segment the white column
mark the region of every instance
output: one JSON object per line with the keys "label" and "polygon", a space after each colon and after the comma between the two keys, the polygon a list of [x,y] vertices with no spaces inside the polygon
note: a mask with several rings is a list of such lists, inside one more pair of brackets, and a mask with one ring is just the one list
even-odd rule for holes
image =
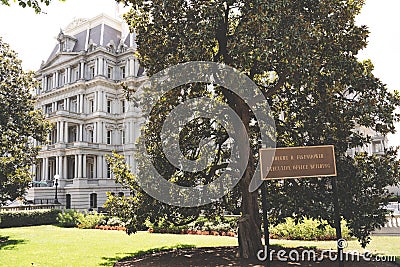
{"label": "white column", "polygon": [[44,158],[44,175],[43,179],[44,181],[48,180],[49,168],[49,160],[46,156],[46,158]]}
{"label": "white column", "polygon": [[129,58],[129,76],[136,76],[135,73],[135,65],[134,58]]}
{"label": "white column", "polygon": [[99,59],[98,57],[98,70],[97,74],[103,76],[104,74],[104,58],[100,57]]}
{"label": "white column", "polygon": [[59,142],[60,132],[60,124],[57,120],[56,125],[56,132],[55,139],[55,143]]}
{"label": "white column", "polygon": [[59,174],[60,169],[59,160],[59,156],[56,156],[55,159],[55,174]]}
{"label": "white column", "polygon": [[82,177],[85,178],[87,178],[87,156],[85,153],[83,156],[83,164],[82,162],[83,166],[82,164],[83,173]]}
{"label": "white column", "polygon": [[107,178],[107,164],[106,159],[103,155],[102,159],[103,158],[102,162],[103,170],[103,178]]}
{"label": "white column", "polygon": [[82,60],[80,63],[80,74],[79,77],[80,75],[79,79],[84,79],[84,63]]}
{"label": "white column", "polygon": [[103,178],[102,167],[103,169],[102,164],[102,160],[103,156],[97,156],[96,159],[97,162],[96,167],[97,167],[96,170],[97,168],[96,174],[96,178]]}
{"label": "white column", "polygon": [[103,101],[104,99],[104,95],[102,91],[101,90],[98,94],[98,106],[97,110],[100,111],[104,111],[103,105],[104,105]]}
{"label": "white column", "polygon": [[98,122],[95,122],[93,126],[93,143],[97,143],[97,132]]}
{"label": "white column", "polygon": [[65,133],[64,131],[65,135],[64,133],[65,139],[65,143],[68,143],[68,137],[69,139],[68,134],[68,122],[67,121],[63,124],[65,124]]}
{"label": "white column", "polygon": [[78,141],[81,142],[85,141],[83,139],[83,124],[80,124],[79,127]]}
{"label": "white column", "polygon": [[40,176],[40,181],[46,180],[44,179],[45,175],[45,168],[46,170],[45,162],[45,158],[43,158],[41,164],[42,162],[41,166],[42,164]]}
{"label": "white column", "polygon": [[74,166],[75,164],[74,169],[74,178],[78,178],[78,171],[79,167],[78,169],[79,164],[79,160],[78,155],[73,155],[75,156],[75,160],[74,164],[75,162]]}
{"label": "white column", "polygon": [[68,97],[66,100],[66,110],[69,111],[70,111],[70,100]]}
{"label": "white column", "polygon": [[94,103],[93,106],[94,104],[94,108],[93,112],[96,112],[98,109],[98,91],[96,91],[95,94],[94,100],[93,98]]}
{"label": "white column", "polygon": [[98,122],[98,130],[97,128],[98,132],[98,143],[104,143],[103,136],[104,129],[103,124],[103,122]]}
{"label": "white column", "polygon": [[64,125],[64,121],[59,122],[60,124],[59,130],[60,128],[59,137],[59,142],[63,143],[65,141],[64,136],[64,129],[65,129]]}
{"label": "white column", "polygon": [[94,72],[94,76],[100,75],[99,74],[99,58],[97,58],[95,59],[94,70],[95,68]]}
{"label": "white column", "polygon": [[71,83],[71,67],[67,67],[69,68],[66,68],[66,82],[67,84]]}
{"label": "white column", "polygon": [[78,178],[82,178],[82,154],[79,154],[78,157]]}
{"label": "white column", "polygon": [[130,123],[129,135],[130,141],[131,143],[135,143],[136,139],[135,127],[136,123],[132,121]]}
{"label": "white column", "polygon": [[65,156],[63,158],[63,171],[62,169],[63,175],[61,176],[65,179],[69,178],[68,176],[67,178],[68,168],[68,158],[69,157]]}
{"label": "white column", "polygon": [[59,170],[58,174],[59,174],[61,179],[64,179],[65,177],[63,174],[63,156],[59,156]]}
{"label": "white column", "polygon": [[84,113],[84,109],[83,111],[84,105],[84,97],[81,93],[79,96],[79,113]]}
{"label": "white column", "polygon": [[59,80],[59,75],[57,74],[59,74],[57,70],[54,74],[55,78],[55,81],[54,88],[58,88]]}

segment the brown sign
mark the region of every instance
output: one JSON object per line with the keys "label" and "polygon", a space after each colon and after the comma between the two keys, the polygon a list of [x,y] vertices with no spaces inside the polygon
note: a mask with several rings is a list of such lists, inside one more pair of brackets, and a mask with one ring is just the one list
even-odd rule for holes
{"label": "brown sign", "polygon": [[275,148],[277,149],[270,148],[260,149],[261,175],[262,180],[295,178],[327,176],[336,176],[336,165],[334,149],[334,145],[326,145],[324,146],[292,147],[282,148]]}

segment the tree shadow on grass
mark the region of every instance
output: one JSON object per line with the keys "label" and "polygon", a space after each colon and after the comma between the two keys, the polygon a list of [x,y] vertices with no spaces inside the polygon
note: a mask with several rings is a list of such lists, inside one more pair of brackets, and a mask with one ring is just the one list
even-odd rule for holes
{"label": "tree shadow on grass", "polygon": [[10,250],[15,249],[16,246],[21,244],[25,244],[26,242],[25,240],[17,239],[10,239],[10,237],[8,236],[0,236],[0,250]]}
{"label": "tree shadow on grass", "polygon": [[142,255],[155,253],[163,251],[170,251],[176,249],[190,248],[194,248],[197,246],[193,245],[183,244],[177,244],[179,245],[171,246],[165,246],[157,248],[154,248],[146,250],[142,250],[132,253],[119,253],[117,254],[122,254],[125,256],[107,257],[102,257],[102,260],[106,262],[101,263],[100,266],[114,266],[115,263],[122,260],[126,260],[135,257],[142,256]]}

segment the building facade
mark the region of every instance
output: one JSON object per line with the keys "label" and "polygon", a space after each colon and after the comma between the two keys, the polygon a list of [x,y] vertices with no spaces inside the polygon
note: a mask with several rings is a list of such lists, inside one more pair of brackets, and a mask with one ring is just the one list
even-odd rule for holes
{"label": "building facade", "polygon": [[107,198],[106,191],[121,195],[131,193],[116,183],[105,158],[114,151],[124,155],[127,163],[134,169],[135,141],[140,133],[140,126],[143,120],[139,109],[126,100],[121,84],[122,82],[133,88],[139,88],[147,79],[135,55],[136,48],[135,34],[128,31],[127,24],[102,14],[92,19],[78,19],[74,21],[58,34],[58,42],[47,61],[43,62],[36,76],[42,86],[36,90],[37,100],[37,108],[42,109],[53,126],[48,144],[43,145],[38,157],[38,163],[31,168],[34,175],[33,187],[29,189],[26,199],[35,204],[54,203],[56,186],[57,188],[57,198],[63,207],[84,210],[101,208]]}

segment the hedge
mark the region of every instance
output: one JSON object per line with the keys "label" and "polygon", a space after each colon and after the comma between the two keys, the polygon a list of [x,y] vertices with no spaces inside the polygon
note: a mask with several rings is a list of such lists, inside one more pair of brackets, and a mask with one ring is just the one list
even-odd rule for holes
{"label": "hedge", "polygon": [[0,228],[29,226],[40,225],[56,224],[58,214],[62,211],[53,209],[51,210],[43,210],[21,211],[14,211],[0,212]]}

